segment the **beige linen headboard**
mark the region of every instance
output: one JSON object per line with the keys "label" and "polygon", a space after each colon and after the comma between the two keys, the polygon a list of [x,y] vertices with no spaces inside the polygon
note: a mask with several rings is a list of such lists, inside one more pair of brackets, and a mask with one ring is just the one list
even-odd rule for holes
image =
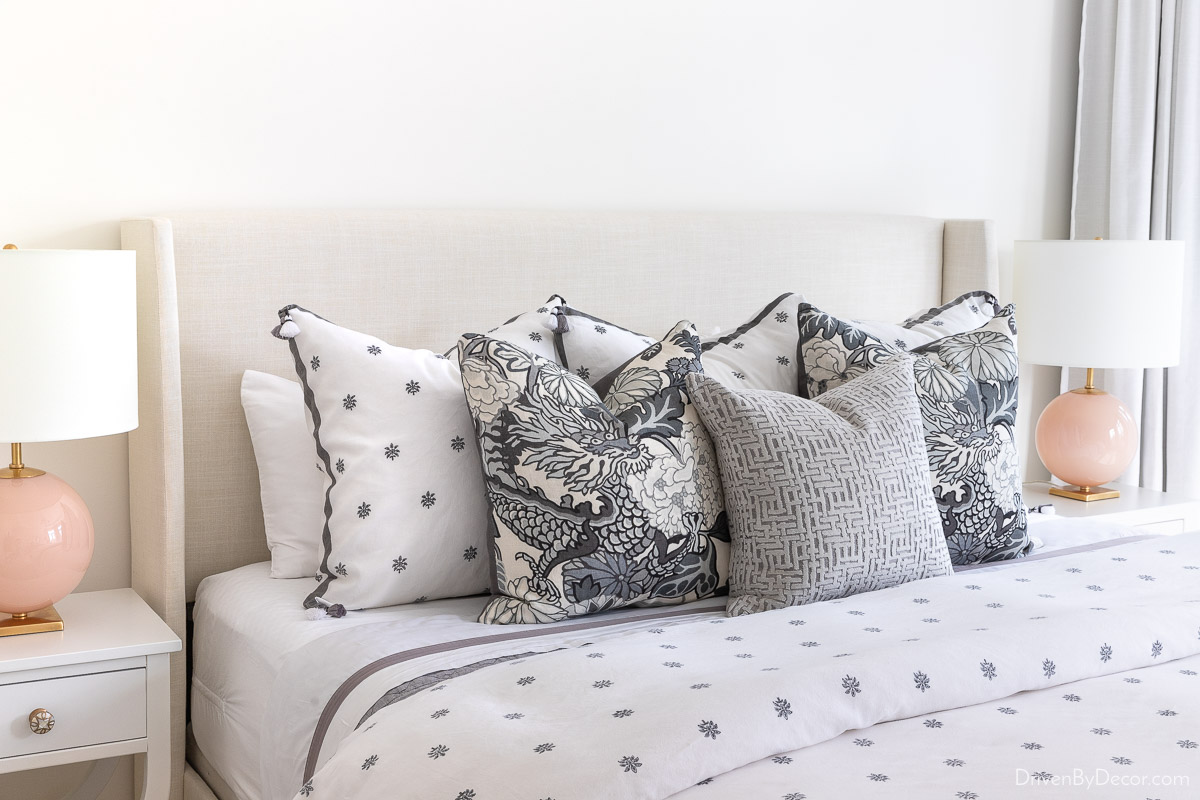
{"label": "beige linen headboard", "polygon": [[[896,320],[970,290],[998,288],[996,249],[991,222],[912,217],[786,213],[659,213],[468,211],[219,212],[125,221],[122,228],[123,247],[137,250],[139,305],[140,425],[130,436],[130,482],[134,586],[182,637],[186,605],[205,576],[268,558],[254,458],[239,401],[239,380],[248,367],[294,378],[288,348],[268,334],[282,305],[298,303],[340,324],[410,347],[447,351],[462,332],[486,330],[558,293],[588,312],[657,337],[680,319],[691,319],[703,333],[738,325],[782,291],[800,292],[820,307],[854,316]],[[182,796],[184,676],[182,654],[173,661],[175,798]]]}

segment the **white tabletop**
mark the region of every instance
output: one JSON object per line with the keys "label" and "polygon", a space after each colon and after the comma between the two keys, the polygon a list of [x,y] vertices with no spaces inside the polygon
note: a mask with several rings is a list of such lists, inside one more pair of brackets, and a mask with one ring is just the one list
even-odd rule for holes
{"label": "white tabletop", "polygon": [[72,594],[54,605],[63,619],[65,630],[61,631],[0,637],[0,674],[53,666],[59,666],[179,651],[181,641],[132,589],[112,590]]}
{"label": "white tabletop", "polygon": [[1049,503],[1053,504],[1057,515],[1067,517],[1087,517],[1128,513],[1197,502],[1195,498],[1177,493],[1166,493],[1156,490],[1120,484],[1108,485],[1120,491],[1120,497],[1106,500],[1080,501],[1055,497],[1049,494],[1050,482],[1032,482],[1023,485],[1023,498],[1026,506],[1036,506]]}

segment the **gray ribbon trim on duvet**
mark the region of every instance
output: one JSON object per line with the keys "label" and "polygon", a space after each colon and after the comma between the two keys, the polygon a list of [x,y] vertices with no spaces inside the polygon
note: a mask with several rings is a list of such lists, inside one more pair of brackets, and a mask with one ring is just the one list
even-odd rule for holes
{"label": "gray ribbon trim on duvet", "polygon": [[306,782],[313,777],[324,739],[340,707],[354,690],[368,678],[386,668],[429,655],[438,654],[480,645],[537,638],[548,635],[609,627],[645,620],[666,619],[707,613],[721,609],[719,605],[700,609],[687,607],[631,618],[627,615],[556,627],[541,627],[537,630],[524,630],[434,644],[385,656],[360,668],[342,683],[327,702],[316,724],[305,764],[302,781]]}

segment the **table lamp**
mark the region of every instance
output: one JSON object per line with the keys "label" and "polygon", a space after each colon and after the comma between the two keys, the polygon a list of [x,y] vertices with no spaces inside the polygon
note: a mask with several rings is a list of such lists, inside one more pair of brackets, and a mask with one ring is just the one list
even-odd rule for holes
{"label": "table lamp", "polygon": [[129,431],[137,426],[137,386],[135,254],[129,251],[21,250],[7,244],[0,252],[0,398],[0,442],[11,442],[12,463],[0,472],[0,636],[61,630],[65,626],[52,605],[70,593],[85,575],[93,550],[93,522],[81,497],[59,477],[23,464],[22,443],[85,438]]}
{"label": "table lamp", "polygon": [[1073,486],[1051,488],[1051,494],[1086,501],[1117,498],[1120,491],[1103,486],[1121,475],[1137,452],[1138,426],[1121,400],[1094,387],[1094,368],[1157,368],[1178,365],[1181,347],[1184,243],[1179,241],[1125,241],[1096,239],[1063,241],[1016,241],[1014,248],[1014,296],[1019,327],[1019,351],[1022,362],[1087,369],[1086,386],[1059,395],[1042,411],[1034,435],[1039,456],[1051,474]]}

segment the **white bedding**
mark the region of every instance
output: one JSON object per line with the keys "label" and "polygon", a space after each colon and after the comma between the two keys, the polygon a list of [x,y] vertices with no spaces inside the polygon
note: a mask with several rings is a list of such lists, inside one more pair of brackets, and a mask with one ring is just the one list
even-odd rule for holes
{"label": "white bedding", "polygon": [[[392,686],[430,672],[521,651],[508,641],[481,642],[440,653],[418,651],[421,658],[364,677],[330,714],[317,752],[309,756],[315,728],[334,691],[355,671],[396,651],[432,647],[459,640],[510,634],[525,627],[538,635],[525,649],[538,652],[564,646],[577,646],[598,637],[593,622],[623,630],[640,630],[687,620],[694,613],[722,617],[724,600],[716,599],[674,609],[638,609],[552,626],[483,626],[474,621],[487,598],[471,597],[353,613],[342,619],[306,620],[300,603],[311,587],[310,579],[281,580],[268,578],[269,564],[263,562],[214,576],[201,583],[195,608],[194,661],[190,717],[197,746],[238,800],[274,800],[293,796],[311,757],[310,770],[324,763],[369,707]],[[1115,526],[1080,526],[1073,521],[1046,517],[1035,522],[1034,534],[1045,543],[1034,555],[1132,532]]]}

